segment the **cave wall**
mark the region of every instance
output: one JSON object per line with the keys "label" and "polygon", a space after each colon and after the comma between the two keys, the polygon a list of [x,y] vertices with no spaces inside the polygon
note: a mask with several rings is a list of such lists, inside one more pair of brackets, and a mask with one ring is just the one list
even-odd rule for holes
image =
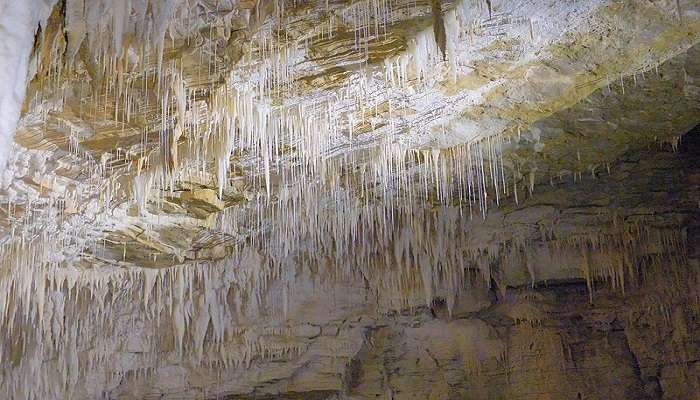
{"label": "cave wall", "polygon": [[[147,376],[127,375],[108,393],[115,398],[160,398],[309,399],[695,399],[700,393],[699,369],[700,343],[700,214],[698,210],[700,170],[696,161],[700,153],[700,132],[697,128],[685,136],[677,148],[671,145],[629,152],[607,172],[578,181],[539,186],[521,205],[503,205],[503,213],[479,222],[486,229],[495,217],[517,231],[542,222],[544,205],[557,209],[558,223],[568,231],[590,236],[592,226],[609,233],[613,224],[639,226],[647,235],[633,235],[602,252],[604,244],[599,241],[573,241],[577,246],[563,247],[555,237],[539,236],[528,243],[529,247],[552,250],[534,252],[517,264],[510,255],[494,261],[491,283],[485,282],[478,265],[466,263],[467,281],[450,307],[446,298],[437,298],[430,307],[421,306],[386,312],[376,312],[377,293],[343,280],[330,285],[310,286],[291,303],[287,321],[309,321],[284,332],[268,332],[268,343],[297,343],[297,352],[253,356],[248,364],[231,369],[174,362],[155,367]],[[619,258],[632,257],[623,262],[622,282],[611,267]],[[610,233],[602,238],[614,241],[616,236]],[[617,213],[613,223],[607,213]]]}

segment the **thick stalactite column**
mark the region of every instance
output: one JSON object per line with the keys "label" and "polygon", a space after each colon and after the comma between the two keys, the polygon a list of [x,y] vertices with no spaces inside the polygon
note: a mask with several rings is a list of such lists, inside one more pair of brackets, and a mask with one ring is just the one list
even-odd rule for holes
{"label": "thick stalactite column", "polygon": [[0,0],[0,53],[0,170],[4,170],[9,156],[14,135],[20,117],[22,105],[25,99],[31,56],[35,35],[42,21],[45,21],[55,1],[51,0]]}

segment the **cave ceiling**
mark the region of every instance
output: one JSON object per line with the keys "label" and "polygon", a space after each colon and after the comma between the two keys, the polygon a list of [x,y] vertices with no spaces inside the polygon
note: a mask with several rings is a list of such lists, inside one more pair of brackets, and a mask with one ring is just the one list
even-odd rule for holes
{"label": "cave ceiling", "polygon": [[[298,1],[284,0],[130,0],[35,0],[37,11],[27,43],[26,69],[12,70],[26,86],[17,123],[8,140],[0,190],[1,327],[35,326],[18,340],[2,332],[3,386],[31,398],[98,398],[76,382],[90,376],[85,366],[114,369],[95,385],[137,398],[144,394],[115,378],[182,364],[178,360],[243,369],[267,359],[284,359],[292,371],[326,322],[362,318],[377,322],[388,313],[444,302],[449,312],[488,303],[488,294],[549,281],[582,280],[591,292],[600,279],[624,291],[630,262],[686,252],[684,224],[700,204],[697,171],[676,156],[686,133],[700,122],[700,3],[694,0],[617,1],[613,0],[431,0]],[[255,393],[255,382],[274,381],[275,368],[268,366],[266,378],[237,375],[238,386],[217,388],[221,394]],[[343,331],[348,345],[334,344],[341,358],[358,352],[355,328]],[[106,367],[117,346],[137,346],[134,357]],[[118,338],[133,329],[144,342],[122,344]],[[29,371],[44,371],[34,390],[26,381]],[[151,392],[187,396],[179,389],[157,387]],[[7,16],[0,16],[0,33],[13,28]],[[310,390],[302,378],[290,392]],[[0,63],[0,78],[13,79],[6,66]],[[54,352],[61,373],[51,373]],[[169,354],[157,363],[148,353]],[[338,391],[333,382],[317,390]]]}

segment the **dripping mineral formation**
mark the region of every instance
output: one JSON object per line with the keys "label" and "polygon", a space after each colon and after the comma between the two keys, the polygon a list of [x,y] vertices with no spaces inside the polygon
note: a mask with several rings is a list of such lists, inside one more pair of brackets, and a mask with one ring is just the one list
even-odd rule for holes
{"label": "dripping mineral formation", "polygon": [[0,0],[0,398],[13,400],[106,399],[485,399],[609,399],[682,400],[700,397],[700,1],[691,0]]}

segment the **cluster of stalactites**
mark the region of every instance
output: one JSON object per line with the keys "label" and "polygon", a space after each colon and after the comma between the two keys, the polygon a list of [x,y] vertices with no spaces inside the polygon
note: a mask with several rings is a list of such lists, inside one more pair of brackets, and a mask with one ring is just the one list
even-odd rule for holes
{"label": "cluster of stalactites", "polygon": [[[159,367],[163,350],[172,353],[174,357],[224,369],[248,366],[254,358],[274,359],[295,357],[306,347],[303,341],[276,341],[275,337],[292,335],[287,326],[264,323],[268,319],[283,314],[282,306],[266,298],[267,285],[275,276],[259,254],[249,248],[240,255],[239,268],[231,268],[231,262],[210,265],[184,266],[159,270],[118,268],[106,265],[95,265],[88,271],[57,262],[46,262],[56,244],[48,235],[20,245],[3,246],[0,286],[0,357],[4,366],[0,378],[0,395],[7,398],[56,399],[78,396],[99,397],[105,388],[95,387],[95,393],[75,393],[79,380],[91,379],[93,372],[99,381],[117,359],[124,337],[138,335],[142,346],[136,370],[112,370],[118,374],[146,374]],[[249,320],[261,325],[250,326]]]}
{"label": "cluster of stalactites", "polygon": [[[304,304],[289,297],[310,295],[297,287],[306,287],[307,279],[328,286],[364,279],[370,297],[359,296],[385,311],[431,305],[436,298],[444,299],[450,312],[460,295],[474,285],[496,285],[502,292],[509,283],[505,271],[523,270],[530,274],[533,283],[547,278],[546,271],[540,271],[532,249],[542,248],[552,259],[571,260],[571,254],[578,254],[580,277],[587,280],[593,294],[593,283],[603,280],[622,290],[647,268],[683,263],[686,239],[682,231],[653,229],[641,224],[610,223],[610,229],[599,234],[560,232],[554,226],[533,237],[502,237],[500,242],[476,229],[460,207],[408,208],[361,204],[348,192],[336,190],[331,207],[320,208],[300,192],[286,192],[280,201],[284,207],[270,207],[267,215],[259,216],[275,225],[276,229],[260,233],[257,243],[241,243],[236,258],[209,264],[186,265],[160,270],[116,268],[96,265],[89,272],[61,264],[44,262],[57,244],[47,235],[21,245],[3,246],[0,289],[6,295],[0,298],[0,354],[9,367],[0,376],[1,387],[10,395],[22,394],[26,398],[64,398],[84,374],[105,366],[121,345],[122,329],[137,330],[143,339],[141,362],[143,373],[158,367],[156,354],[166,349],[175,356],[208,365],[236,368],[248,365],[256,357],[281,358],[294,357],[304,350],[304,342],[267,342],[265,337],[288,334],[283,327],[260,331],[267,321],[280,321],[289,311],[290,304]],[[219,229],[230,232],[253,222],[231,210],[220,217]],[[42,377],[32,387],[26,380],[27,375]],[[257,320],[255,331],[241,326]]]}
{"label": "cluster of stalactites", "polygon": [[542,255],[532,250],[534,238],[520,235],[530,229],[524,226],[509,233],[489,232],[480,221],[470,218],[468,204],[446,205],[424,203],[374,201],[372,192],[359,196],[341,181],[337,181],[330,195],[319,200],[312,196],[325,192],[321,184],[282,188],[276,205],[254,206],[255,212],[244,209],[229,209],[220,215],[216,229],[235,236],[244,232],[255,232],[254,238],[246,243],[260,249],[272,263],[283,259],[274,270],[283,271],[290,267],[285,264],[289,259],[312,270],[323,271],[333,277],[353,280],[361,277],[369,282],[385,310],[430,304],[435,297],[445,298],[449,308],[471,277],[468,271],[478,272],[486,285],[496,284],[503,291],[510,283],[506,271],[519,271],[529,276],[532,284],[549,279],[551,273],[537,265],[536,257],[554,260],[559,259],[571,261],[566,269],[578,271],[578,276],[587,281],[592,296],[595,282],[602,280],[623,291],[637,281],[638,273],[649,265],[663,264],[665,255],[673,254],[670,264],[682,265],[685,239],[682,230],[646,229],[637,224],[611,223],[610,229],[592,234],[583,231],[579,234],[559,232],[552,221],[553,226],[540,225],[541,232],[537,235],[544,244]]}
{"label": "cluster of stalactites", "polygon": [[[247,80],[242,80],[238,70],[232,71],[228,79],[214,92],[207,116],[199,116],[199,122],[182,123],[179,118],[172,131],[164,131],[165,146],[174,147],[170,153],[177,153],[177,141],[184,135],[189,141],[205,142],[199,147],[210,150],[193,154],[194,164],[202,164],[202,158],[211,157],[215,160],[220,198],[227,187],[232,155],[243,157],[255,184],[271,198],[273,181],[278,182],[278,186],[293,185],[305,181],[314,181],[317,176],[335,168],[332,164],[344,163],[343,169],[350,170],[359,164],[367,164],[367,169],[374,170],[365,183],[356,186],[359,191],[377,185],[384,187],[395,186],[397,191],[409,190],[414,185],[406,180],[429,180],[436,186],[449,186],[441,183],[439,176],[459,175],[462,182],[462,194],[470,192],[469,201],[478,201],[482,209],[486,209],[484,185],[487,179],[481,175],[490,174],[497,197],[504,191],[503,163],[499,159],[500,148],[485,140],[486,151],[477,150],[482,143],[470,144],[441,157],[438,150],[426,151],[431,155],[412,157],[419,162],[406,162],[406,154],[427,152],[408,148],[394,140],[397,133],[405,133],[406,127],[397,127],[391,120],[392,109],[400,111],[400,104],[392,106],[393,98],[384,96],[375,101],[378,93],[369,93],[368,75],[361,74],[351,79],[346,88],[333,95],[310,96],[306,99],[294,97],[277,104],[272,97],[295,78],[288,69],[278,66],[289,63],[288,47],[276,47],[274,40],[262,40],[258,52],[265,57],[254,65],[241,67]],[[442,61],[433,29],[424,29],[411,38],[406,52],[385,62],[385,71],[382,75],[390,85],[405,86],[429,77],[428,70]],[[377,133],[385,138],[374,156],[368,161],[363,154],[355,155],[354,147],[361,151],[366,147],[353,131],[357,122],[374,121],[371,110],[380,106],[381,101],[389,104],[389,125],[379,124]],[[455,46],[459,39],[463,18],[457,9],[448,11],[447,18],[448,52],[453,74],[457,66]],[[178,91],[165,91],[175,97],[162,104],[177,104],[177,110],[198,108],[184,99],[190,99],[186,88]],[[438,197],[445,201],[452,190],[437,187]],[[386,9],[389,14],[392,5],[388,3],[371,9]],[[423,178],[408,177],[415,171],[425,172]],[[199,126],[205,124],[199,135],[188,131]],[[477,166],[477,160],[488,163],[487,167]],[[340,150],[346,153],[342,157],[335,156]],[[181,78],[177,87],[187,83]],[[156,184],[157,180],[139,179]],[[455,169],[451,172],[444,169],[448,166]]]}
{"label": "cluster of stalactites", "polygon": [[[68,57],[75,57],[85,39],[107,69],[117,71],[138,41],[156,43],[157,72],[144,67],[142,73],[159,75],[160,105],[136,104],[134,81],[127,79],[115,98],[124,100],[125,113],[157,109],[161,152],[139,154],[128,167],[133,169],[132,197],[144,214],[155,190],[162,195],[188,173],[199,173],[214,159],[219,198],[229,191],[232,157],[247,168],[255,190],[265,194],[252,204],[220,214],[218,228],[227,233],[253,232],[237,248],[241,257],[211,265],[187,265],[159,271],[125,269],[81,271],[48,261],[54,248],[66,247],[46,236],[33,240],[14,241],[3,256],[0,307],[1,357],[15,367],[0,376],[8,394],[31,398],[64,398],[83,372],[109,361],[119,333],[107,318],[118,306],[131,310],[135,320],[168,329],[142,329],[149,338],[147,357],[169,341],[156,333],[172,332],[173,354],[206,363],[238,366],[247,364],[258,354],[274,357],[299,351],[299,344],[265,346],[254,333],[238,328],[238,319],[286,312],[295,287],[297,266],[331,278],[366,279],[383,310],[430,305],[436,297],[444,297],[450,310],[474,272],[488,285],[506,286],[502,263],[517,264],[528,273],[533,284],[543,278],[525,251],[525,239],[513,238],[510,247],[478,236],[470,217],[474,214],[485,216],[488,206],[502,196],[518,195],[520,182],[508,177],[500,155],[504,137],[487,137],[447,150],[414,147],[395,139],[402,131],[392,123],[376,130],[379,144],[367,144],[352,131],[381,104],[368,88],[368,73],[353,77],[340,95],[326,96],[316,93],[305,101],[294,98],[280,102],[272,97],[291,92],[294,75],[288,65],[296,50],[263,43],[264,62],[246,65],[249,81],[242,81],[240,72],[233,72],[211,94],[209,103],[200,99],[176,63],[161,66],[164,34],[180,2],[116,1],[67,1]],[[622,289],[646,250],[639,243],[649,241],[672,253],[682,248],[682,236],[666,242],[647,232],[630,232],[549,241],[550,252],[569,246],[582,254],[581,273],[592,290],[596,279],[606,279]],[[428,71],[444,61],[433,30],[427,28],[409,40],[407,51],[387,61],[378,75],[390,87],[398,89],[430,79]],[[345,16],[355,23],[356,47],[382,32],[393,19],[392,2],[367,2]],[[458,64],[456,45],[467,21],[459,7],[445,14],[447,60],[454,78]],[[269,284],[284,281],[283,304],[264,305]],[[86,340],[95,332],[104,332],[99,346],[92,349]],[[33,375],[42,377],[34,389],[27,379]],[[390,113],[400,107],[387,97]],[[106,87],[115,87],[122,69]],[[54,364],[45,362],[47,354],[56,355]],[[154,359],[144,359],[155,369]]]}
{"label": "cluster of stalactites", "polygon": [[186,21],[187,17],[175,17],[177,12],[192,13],[197,10],[184,6],[184,0],[153,1],[149,0],[125,0],[121,1],[109,0],[88,1],[84,0],[67,0],[65,5],[66,31],[68,38],[68,58],[73,61],[86,39],[88,48],[93,52],[93,57],[108,60],[112,58],[120,59],[124,56],[135,56],[127,53],[131,51],[139,51],[141,45],[154,47],[150,49],[161,61],[166,32],[169,28],[174,29],[170,24]]}
{"label": "cluster of stalactites", "polygon": [[[49,235],[3,248],[1,271],[0,326],[2,334],[0,356],[11,365],[0,378],[8,395],[22,394],[25,398],[60,398],[72,395],[70,391],[87,371],[101,370],[119,350],[121,329],[130,329],[130,335],[137,329],[144,342],[139,361],[144,375],[158,367],[158,354],[165,349],[173,356],[223,368],[243,368],[256,357],[282,358],[294,357],[304,350],[304,342],[266,342],[263,334],[239,327],[251,321],[278,321],[286,316],[295,296],[307,296],[308,280],[330,286],[361,280],[367,283],[368,297],[360,296],[385,311],[431,305],[436,298],[443,298],[450,312],[461,294],[473,285],[495,285],[503,292],[510,282],[504,272],[520,269],[529,273],[533,284],[547,278],[530,253],[542,243],[552,259],[570,260],[570,254],[578,254],[580,277],[587,281],[593,295],[595,281],[606,280],[622,291],[647,264],[667,265],[673,254],[685,254],[683,231],[651,229],[642,224],[611,223],[610,230],[599,234],[559,232],[554,224],[533,237],[492,237],[467,217],[467,208],[402,204],[366,203],[347,190],[336,190],[321,204],[307,194],[323,189],[307,185],[283,190],[277,203],[251,213],[230,208],[219,217],[218,230],[237,234],[243,228],[269,223],[276,228],[257,231],[254,239],[239,244],[234,258],[211,264],[186,265],[162,270],[128,269],[94,265],[90,271],[45,261],[57,245]],[[27,375],[41,377],[39,383],[28,386]]]}

